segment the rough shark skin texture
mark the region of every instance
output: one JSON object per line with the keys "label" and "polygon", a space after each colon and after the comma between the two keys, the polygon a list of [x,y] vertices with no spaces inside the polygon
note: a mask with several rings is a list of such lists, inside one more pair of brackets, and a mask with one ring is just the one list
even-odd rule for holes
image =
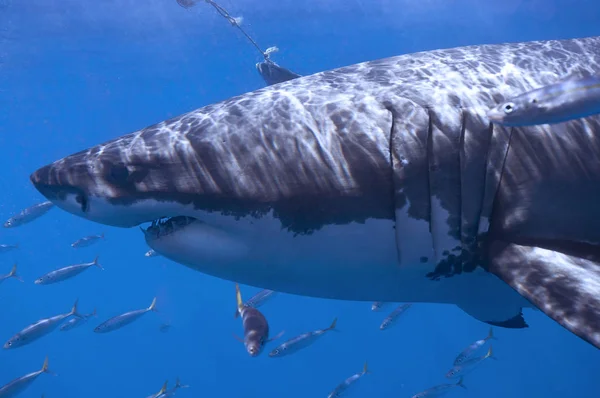
{"label": "rough shark skin texture", "polygon": [[[159,253],[202,272],[272,290],[339,299],[399,302],[416,301],[454,303],[481,321],[508,327],[526,327],[520,308],[534,305],[572,332],[600,348],[600,158],[600,118],[592,117],[561,124],[508,129],[490,124],[485,115],[490,108],[504,100],[578,72],[600,73],[600,36],[580,39],[484,45],[415,53],[353,65],[287,81],[210,105],[67,157],[37,170],[30,178],[37,189],[60,208],[95,222],[127,228],[162,217],[189,216],[199,220],[174,226],[165,236],[151,228],[145,232],[149,245]],[[320,247],[310,237],[327,242],[326,249],[346,240],[346,246],[292,263],[268,243],[275,236],[281,237],[280,247]],[[347,234],[351,230],[371,239],[368,247],[359,249]],[[243,234],[252,224],[265,239],[254,240]],[[194,252],[198,236],[216,243]],[[373,258],[352,262],[362,251]],[[197,254],[206,254],[212,265],[203,264]]]}

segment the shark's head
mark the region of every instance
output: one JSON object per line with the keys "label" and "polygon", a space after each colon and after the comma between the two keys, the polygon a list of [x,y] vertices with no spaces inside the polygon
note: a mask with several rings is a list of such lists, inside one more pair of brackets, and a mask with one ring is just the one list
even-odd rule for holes
{"label": "shark's head", "polygon": [[156,166],[137,158],[137,164],[122,158],[123,152],[116,151],[117,141],[104,146],[99,146],[66,157],[39,169],[30,176],[30,180],[39,191],[49,200],[59,207],[68,212],[95,222],[118,227],[130,227],[160,217],[161,202],[155,200],[152,206],[148,201],[152,194],[146,187],[139,185],[150,169]]}
{"label": "shark's head", "polygon": [[[152,223],[143,233],[149,247],[165,257],[210,275],[272,290],[329,296],[338,287],[356,297],[346,281],[356,278],[377,277],[372,264],[385,268],[398,259],[392,231],[393,209],[389,143],[386,139],[388,125],[377,117],[390,116],[384,109],[364,107],[352,113],[352,103],[328,104],[332,116],[326,123],[328,133],[316,134],[313,115],[283,91],[263,89],[194,111],[60,159],[35,171],[29,179],[48,200],[67,212],[97,223],[126,228]],[[354,242],[360,244],[359,255],[346,249]],[[298,88],[301,101],[310,102],[310,97]],[[365,224],[370,232],[368,241],[360,232]],[[344,133],[335,134],[336,126],[345,124]],[[362,264],[350,266],[351,272],[337,272],[348,264]],[[331,275],[338,276],[340,283],[331,283]],[[390,283],[390,289],[397,290],[397,284]],[[334,270],[323,265],[333,264]]]}
{"label": "shark's head", "polygon": [[[219,173],[228,172],[226,164],[218,155],[212,142],[197,141],[190,144],[185,135],[185,131],[202,124],[199,120],[184,117],[159,124],[71,155],[40,168],[30,176],[31,182],[45,197],[63,210],[94,222],[119,227],[131,227],[165,217],[193,215],[195,209],[206,209],[216,202],[224,203],[243,196],[225,190],[222,177]],[[174,129],[180,130],[173,134]]]}

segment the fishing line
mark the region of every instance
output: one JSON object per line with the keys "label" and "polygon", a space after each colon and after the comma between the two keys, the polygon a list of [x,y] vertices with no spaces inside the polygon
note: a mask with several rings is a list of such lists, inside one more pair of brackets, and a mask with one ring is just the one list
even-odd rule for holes
{"label": "fishing line", "polygon": [[[238,18],[235,18],[230,15],[227,10],[212,0],[205,0],[205,2],[214,7],[221,16],[228,20],[229,23],[239,29],[260,53],[267,62],[272,62],[269,58],[271,53],[278,51],[278,47],[271,47],[264,51],[261,48],[253,38],[240,26]],[[196,4],[196,0],[176,0],[178,4],[184,8],[190,8]]]}

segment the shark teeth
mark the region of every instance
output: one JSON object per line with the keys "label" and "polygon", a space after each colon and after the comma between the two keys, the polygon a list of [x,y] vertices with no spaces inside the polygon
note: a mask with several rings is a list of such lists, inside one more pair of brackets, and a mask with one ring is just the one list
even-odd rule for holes
{"label": "shark teeth", "polygon": [[186,216],[177,216],[173,217],[162,217],[151,222],[151,225],[146,229],[139,227],[146,237],[154,238],[154,239],[171,234],[175,231],[180,229],[190,224],[196,220],[195,218]]}

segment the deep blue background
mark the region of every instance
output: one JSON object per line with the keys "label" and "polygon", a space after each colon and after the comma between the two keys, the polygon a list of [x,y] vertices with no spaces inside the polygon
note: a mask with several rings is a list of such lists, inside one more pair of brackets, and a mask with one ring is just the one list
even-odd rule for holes
{"label": "deep blue background", "polygon": [[[341,380],[360,370],[367,359],[372,370],[348,396],[379,397],[406,397],[445,380],[444,376],[456,354],[475,339],[485,336],[488,328],[452,306],[416,304],[393,329],[381,333],[377,328],[386,313],[371,313],[369,303],[329,301],[280,294],[263,308],[274,332],[285,329],[287,338],[304,331],[327,326],[336,315],[341,333],[327,335],[313,347],[284,359],[250,358],[231,333],[241,334],[241,323],[234,319],[234,284],[206,276],[161,258],[144,258],[147,249],[139,230],[112,228],[94,224],[55,209],[35,223],[15,229],[0,231],[0,243],[20,243],[20,250],[0,256],[0,273],[7,273],[15,260],[26,283],[10,280],[0,285],[0,343],[36,319],[68,311],[77,297],[83,313],[98,307],[99,318],[70,333],[56,332],[28,346],[10,351],[0,350],[0,385],[40,367],[46,354],[57,377],[42,375],[23,397],[97,398],[146,396],[158,390],[164,381],[178,376],[192,387],[177,394],[182,397],[324,397]],[[202,1],[189,12],[172,0],[77,1],[73,0],[0,0],[0,220],[43,198],[30,185],[28,175],[38,167],[63,156],[176,115],[263,86],[253,64],[261,59],[245,38]],[[230,0],[221,2],[234,15],[244,15],[244,26],[264,48],[276,44],[281,50],[273,59],[302,75],[363,61],[417,51],[473,44],[600,35],[600,3],[596,0],[507,0],[500,2],[473,0],[276,0]],[[515,331],[496,328],[495,361],[490,361],[464,380],[469,390],[454,392],[452,396],[487,397],[597,397],[600,386],[600,351],[567,332],[539,312],[525,311],[530,329]],[[118,313],[148,306],[154,294],[159,297],[160,314],[150,314],[125,329],[105,335],[92,334],[93,326]],[[37,286],[31,281],[53,268],[94,259],[97,253],[106,270],[91,269],[75,279],[57,285]],[[108,240],[90,248],[75,250],[68,245],[84,235],[105,232]],[[171,320],[171,332],[159,333],[158,325]],[[243,287],[246,299],[259,289]]]}

